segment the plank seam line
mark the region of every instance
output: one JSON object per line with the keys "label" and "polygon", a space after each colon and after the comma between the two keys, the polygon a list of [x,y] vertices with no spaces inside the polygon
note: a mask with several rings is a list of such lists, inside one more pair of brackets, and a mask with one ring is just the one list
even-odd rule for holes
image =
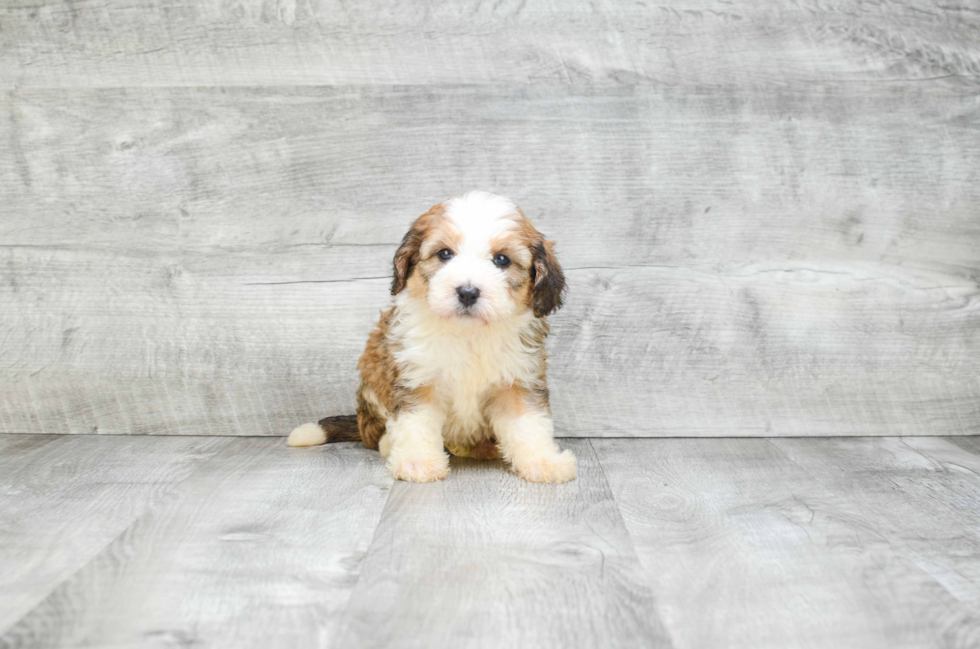
{"label": "plank seam line", "polygon": [[340,638],[344,638],[350,627],[349,621],[350,616],[351,603],[360,583],[363,577],[362,567],[371,555],[377,539],[379,530],[388,512],[392,494],[399,481],[394,478],[391,487],[389,488],[381,514],[378,519],[366,552],[357,567],[357,578],[352,587],[350,588],[347,600],[340,618],[341,622],[335,633],[335,637]]}
{"label": "plank seam line", "polygon": [[[947,472],[942,462],[933,457],[926,452],[909,445],[901,436],[895,436],[894,438],[903,446],[924,459],[934,466],[939,467],[943,472]],[[882,439],[889,439],[889,437],[885,437]]]}
{"label": "plank seam line", "polygon": [[585,437],[586,440],[599,468],[607,490],[611,497],[616,507],[616,511],[619,516],[630,543],[630,547],[638,564],[644,567],[638,553],[633,539],[622,513],[621,506],[609,481],[601,460],[595,448],[591,437]]}
{"label": "plank seam line", "polygon": [[248,282],[241,284],[245,286],[284,285],[297,284],[315,284],[338,283],[373,280],[390,280],[390,275],[380,276],[360,277],[336,279],[314,280],[298,280],[270,282]]}
{"label": "plank seam line", "polygon": [[[635,543],[629,528],[624,519],[621,506],[609,481],[600,457],[593,444],[593,438],[585,437],[587,441],[599,468],[608,493],[612,500],[629,543],[634,558],[641,569],[648,572],[651,568],[644,564],[636,548]],[[644,583],[654,603],[653,615],[657,618],[669,644],[668,647],[675,647],[679,646],[666,620],[659,609],[659,599],[656,592],[650,584]]]}
{"label": "plank seam line", "polygon": [[[955,466],[967,472],[975,477],[980,477],[980,474],[968,467],[952,462],[944,462],[934,457],[926,451],[918,449],[909,445],[905,440],[903,435],[895,438],[904,446],[919,455],[926,459],[938,467],[945,473],[949,473],[947,465]],[[972,454],[964,449],[949,442],[940,436],[935,438],[940,440],[945,444],[955,451],[963,451]]]}
{"label": "plank seam line", "polygon": [[[452,89],[473,89],[494,88],[501,85],[505,87],[523,87],[528,83],[514,80],[500,82],[488,81],[449,81],[435,84],[424,81],[401,83],[385,83],[317,80],[309,82],[280,83],[266,84],[250,82],[215,84],[211,83],[175,83],[140,85],[58,84],[24,85],[5,79],[0,84],[0,92],[61,91],[105,91],[140,90],[150,91],[163,90],[266,89],[274,92],[289,89],[327,89],[366,88],[370,89],[394,87],[419,88],[444,87]],[[973,80],[980,78],[980,75],[968,73],[950,73],[945,75],[878,78],[818,78],[793,82],[799,85],[818,83],[864,84],[868,85],[900,83],[920,84],[951,79]],[[645,74],[642,80],[634,82],[602,82],[594,85],[598,87],[612,89],[656,88],[660,85]],[[583,84],[561,81],[552,85],[557,88],[575,90],[582,88]],[[769,83],[749,84],[750,88],[783,88],[784,84]],[[728,83],[706,83],[698,84],[710,88],[726,88],[732,85]]]}

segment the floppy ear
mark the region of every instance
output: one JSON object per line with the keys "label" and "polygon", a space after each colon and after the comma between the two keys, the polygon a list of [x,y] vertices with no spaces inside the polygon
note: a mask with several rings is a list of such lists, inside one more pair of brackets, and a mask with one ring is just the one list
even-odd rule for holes
{"label": "floppy ear", "polygon": [[424,237],[416,221],[405,235],[402,242],[396,252],[393,261],[393,279],[391,287],[391,294],[395,295],[404,289],[414,266],[418,263],[420,247]]}
{"label": "floppy ear", "polygon": [[553,251],[554,242],[539,239],[531,248],[532,258],[531,278],[532,282],[532,304],[534,315],[540,318],[548,315],[559,309],[562,305],[565,281],[561,267],[556,258]]}

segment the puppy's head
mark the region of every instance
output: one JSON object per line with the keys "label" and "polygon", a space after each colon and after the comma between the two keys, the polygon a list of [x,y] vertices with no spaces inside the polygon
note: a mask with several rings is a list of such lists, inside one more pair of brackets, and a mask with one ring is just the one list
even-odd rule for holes
{"label": "puppy's head", "polygon": [[553,251],[553,243],[545,240],[514,203],[498,195],[477,191],[453,198],[437,205],[416,220],[406,235],[394,258],[394,277],[391,290],[394,296],[406,289],[413,298],[424,300],[430,310],[441,318],[472,325],[482,325],[507,319],[531,310],[536,317],[543,317],[560,308],[565,285],[562,271]]}

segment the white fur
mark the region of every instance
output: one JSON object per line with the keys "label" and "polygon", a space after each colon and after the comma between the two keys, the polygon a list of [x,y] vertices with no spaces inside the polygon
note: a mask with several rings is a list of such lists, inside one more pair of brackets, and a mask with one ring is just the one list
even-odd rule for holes
{"label": "white fur", "polygon": [[486,423],[481,412],[482,399],[493,386],[513,384],[516,380],[536,375],[541,358],[521,342],[520,330],[534,325],[534,316],[530,312],[476,328],[460,325],[435,316],[423,303],[404,292],[397,300],[399,318],[393,323],[390,334],[401,341],[403,349],[395,355],[403,370],[401,379],[411,388],[432,385],[435,391],[435,400],[445,411],[447,422],[443,433],[448,444],[471,445],[479,441],[478,436]]}
{"label": "white fur", "polygon": [[324,444],[327,439],[325,431],[316,423],[305,423],[293,430],[288,437],[287,444],[292,447],[303,447]]}
{"label": "white fur", "polygon": [[393,476],[398,479],[416,482],[427,482],[444,478],[449,473],[449,458],[443,449],[444,445],[440,432],[447,416],[442,409],[429,404],[425,404],[387,422],[385,437],[391,439],[387,444],[387,465]]}
{"label": "white fur", "polygon": [[[446,212],[462,234],[462,243],[454,258],[429,279],[428,298],[413,297],[407,289],[396,296],[396,315],[388,334],[402,344],[396,358],[402,371],[401,378],[411,389],[429,385],[435,390],[431,402],[388,421],[379,449],[388,459],[388,467],[396,478],[421,482],[444,478],[450,467],[442,446],[472,447],[479,442],[488,426],[495,432],[504,457],[524,479],[541,482],[565,482],[575,478],[575,459],[571,451],[560,451],[554,441],[552,418],[545,412],[528,413],[521,417],[493,422],[485,421],[481,406],[490,390],[536,377],[543,361],[540,351],[524,345],[521,333],[541,325],[526,305],[517,304],[507,289],[505,273],[493,264],[490,239],[515,226],[511,216],[517,207],[505,198],[483,192],[474,192],[446,202]],[[473,310],[477,316],[460,315],[456,287],[469,284],[478,287],[482,293]]]}
{"label": "white fur", "polygon": [[[514,302],[507,289],[505,271],[494,265],[491,244],[493,238],[514,229],[515,223],[511,217],[516,213],[516,206],[505,198],[485,192],[472,192],[445,202],[445,214],[461,234],[461,245],[454,251],[454,256],[429,280],[428,301],[430,309],[439,316],[459,320],[461,324],[476,326],[510,318],[517,312],[519,305]],[[480,290],[480,299],[466,314],[462,314],[456,291],[460,286],[474,286]],[[425,257],[437,250],[422,250]]]}

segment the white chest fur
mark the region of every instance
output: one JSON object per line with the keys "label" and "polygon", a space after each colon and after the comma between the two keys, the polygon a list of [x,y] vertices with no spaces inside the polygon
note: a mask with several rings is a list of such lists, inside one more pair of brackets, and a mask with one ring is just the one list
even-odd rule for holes
{"label": "white chest fur", "polygon": [[534,316],[530,313],[498,323],[465,325],[441,319],[409,298],[398,300],[396,315],[390,332],[401,348],[396,354],[403,380],[408,387],[432,386],[435,397],[446,411],[447,419],[444,435],[447,441],[471,442],[482,435],[486,426],[482,411],[486,398],[494,389],[536,376],[542,360],[540,351],[523,344],[521,333],[533,326]]}

